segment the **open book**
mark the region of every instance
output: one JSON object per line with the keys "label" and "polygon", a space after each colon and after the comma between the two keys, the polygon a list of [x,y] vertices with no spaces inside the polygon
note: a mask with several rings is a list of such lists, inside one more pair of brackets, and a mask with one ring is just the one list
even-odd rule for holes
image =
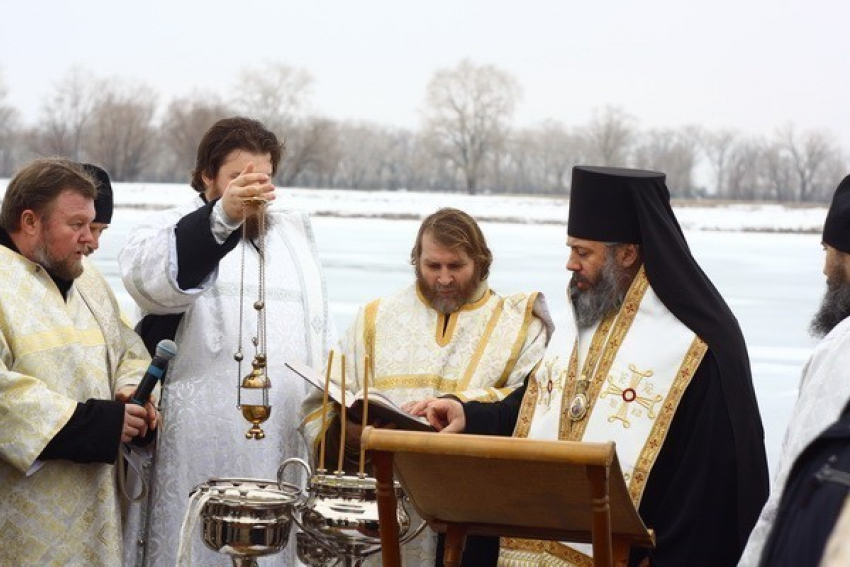
{"label": "open book", "polygon": [[[424,417],[417,417],[407,413],[388,398],[380,391],[370,388],[368,392],[368,418],[371,422],[375,419],[395,423],[399,429],[417,431],[435,431]],[[324,391],[325,380],[310,367],[297,361],[289,361],[284,364],[294,372],[306,380],[320,391]],[[356,422],[362,420],[363,403],[363,390],[353,394],[347,390],[345,397],[346,410],[350,419]],[[342,391],[337,384],[330,382],[328,386],[328,397],[337,403],[341,403],[342,397]]]}

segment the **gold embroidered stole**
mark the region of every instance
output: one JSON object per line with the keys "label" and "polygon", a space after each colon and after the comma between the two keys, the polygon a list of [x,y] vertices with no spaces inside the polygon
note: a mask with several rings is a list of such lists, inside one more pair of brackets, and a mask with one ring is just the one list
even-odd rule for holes
{"label": "gold embroidered stole", "polygon": [[[642,268],[630,287],[618,313],[602,320],[594,331],[580,374],[578,370],[579,344],[576,339],[567,367],[559,366],[557,360],[548,360],[541,371],[530,381],[522,403],[514,435],[518,437],[541,437],[534,427],[535,412],[548,410],[553,401],[559,411],[557,439],[575,441],[618,440],[618,454],[633,503],[638,508],[650,472],[661,448],[681,398],[707,350],[706,344],[669,313],[651,289]],[[540,565],[543,557],[548,556],[546,565],[587,566],[594,564],[587,553],[589,546],[580,550],[559,542],[503,538],[499,565],[510,567]],[[637,350],[650,350],[656,342],[643,349],[642,341],[652,340],[638,336],[650,326],[664,329],[678,338],[673,347],[661,342],[668,351],[664,369],[640,367],[629,359]],[[582,394],[588,399],[585,413],[575,410],[576,401]],[[634,433],[632,421],[651,420],[651,426],[644,425],[641,433]],[[554,416],[550,416],[550,425],[554,427]],[[636,326],[641,330],[629,335]]]}

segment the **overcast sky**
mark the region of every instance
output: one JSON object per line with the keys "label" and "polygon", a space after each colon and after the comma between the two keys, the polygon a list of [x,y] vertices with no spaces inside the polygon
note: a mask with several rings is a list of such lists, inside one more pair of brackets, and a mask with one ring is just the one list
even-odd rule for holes
{"label": "overcast sky", "polygon": [[312,104],[314,112],[334,118],[367,120],[390,125],[417,127],[426,85],[435,70],[454,66],[463,58],[494,65],[515,75],[524,90],[514,123],[525,126],[549,118],[580,126],[606,105],[617,106],[638,118],[641,129],[696,124],[770,136],[777,127],[792,122],[799,129],[830,130],[846,151],[850,151],[850,45],[847,28],[850,17],[850,2],[843,0],[514,0],[300,0],[227,1],[213,0],[0,0],[0,76],[9,91],[8,101],[21,111],[24,122],[34,122],[44,95],[76,64],[100,76],[144,81],[160,93],[162,102],[196,91],[212,91],[224,96],[242,69],[274,60],[305,69],[314,77]]}

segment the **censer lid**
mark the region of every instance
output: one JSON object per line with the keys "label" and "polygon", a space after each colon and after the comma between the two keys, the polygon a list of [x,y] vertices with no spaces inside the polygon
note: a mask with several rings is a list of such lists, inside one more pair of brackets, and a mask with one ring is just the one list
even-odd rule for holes
{"label": "censer lid", "polygon": [[200,485],[197,489],[209,494],[209,501],[232,504],[272,505],[293,503],[301,492],[296,489],[287,486],[283,490],[275,481],[247,479],[211,479],[206,483]]}

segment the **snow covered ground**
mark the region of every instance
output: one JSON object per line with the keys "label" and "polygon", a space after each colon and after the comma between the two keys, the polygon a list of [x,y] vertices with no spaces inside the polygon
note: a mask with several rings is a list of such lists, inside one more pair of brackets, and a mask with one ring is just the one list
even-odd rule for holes
{"label": "snow covered ground", "polygon": [[[530,196],[470,195],[458,193],[428,193],[397,191],[377,191],[281,188],[277,191],[278,201],[275,205],[306,211],[316,216],[341,216],[397,218],[419,218],[443,206],[452,206],[462,209],[482,220],[525,223],[566,224],[568,199]],[[722,205],[688,203],[673,206],[684,230],[761,231],[817,232],[821,230],[826,208],[822,206],[803,207],[772,204],[730,204]],[[118,207],[149,208],[162,208],[191,197],[191,189],[182,184],[117,183],[115,187],[115,200]]]}
{"label": "snow covered ground", "polygon": [[[348,326],[360,305],[395,290],[413,280],[408,256],[421,218],[443,206],[456,206],[479,218],[495,258],[490,281],[492,287],[503,293],[536,290],[544,292],[558,328],[549,350],[555,354],[568,351],[572,338],[564,291],[568,277],[565,271],[567,200],[524,196],[470,196],[466,194],[292,189],[281,188],[274,206],[311,212],[320,255],[327,275],[332,314],[341,333]],[[768,455],[772,467],[779,455],[782,436],[794,403],[800,371],[815,341],[805,331],[824,289],[820,232],[827,207],[798,207],[767,204],[703,205],[688,204],[673,206],[697,260],[727,300],[740,322],[750,351],[755,386],[765,426]],[[128,313],[135,311],[132,301],[123,289],[118,272],[117,254],[133,227],[154,212],[192,199],[195,194],[186,184],[128,184],[115,184],[116,213],[95,260]]]}

